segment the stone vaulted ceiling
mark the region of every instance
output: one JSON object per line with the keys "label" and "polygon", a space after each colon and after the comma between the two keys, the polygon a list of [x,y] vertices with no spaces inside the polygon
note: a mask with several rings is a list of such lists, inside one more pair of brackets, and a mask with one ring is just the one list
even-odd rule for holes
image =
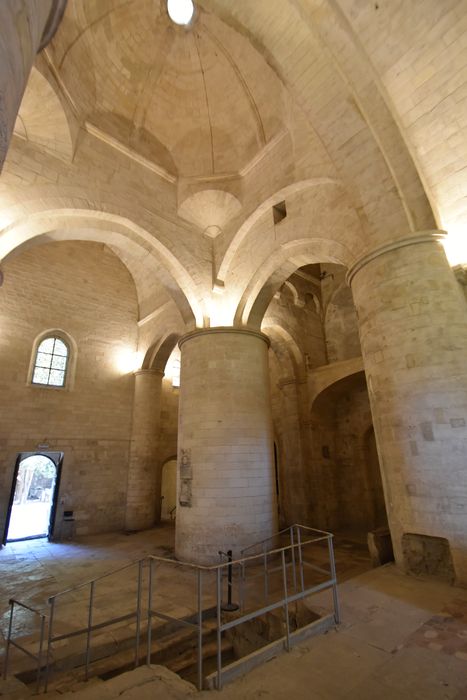
{"label": "stone vaulted ceiling", "polygon": [[213,14],[198,6],[194,21],[189,29],[175,25],[168,17],[165,0],[102,0],[97,3],[75,0],[70,4],[50,55],[61,82],[81,119],[160,166],[174,176],[208,176],[240,172],[283,127],[283,104],[281,83],[251,43]]}

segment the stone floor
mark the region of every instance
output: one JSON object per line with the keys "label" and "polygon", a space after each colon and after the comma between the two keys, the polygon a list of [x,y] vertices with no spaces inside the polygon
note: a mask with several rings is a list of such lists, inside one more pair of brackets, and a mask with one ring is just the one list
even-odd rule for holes
{"label": "stone floor", "polygon": [[[392,564],[371,571],[368,554],[360,541],[337,538],[336,555],[342,613],[342,623],[339,628],[301,644],[223,689],[218,695],[228,700],[261,698],[304,698],[316,700],[396,700],[467,700],[467,591],[430,580],[422,580],[403,575]],[[2,631],[6,632],[8,597],[15,594],[33,605],[41,606],[50,594],[128,564],[148,554],[172,557],[173,528],[165,527],[134,535],[103,535],[84,538],[72,543],[52,544],[42,540],[10,544],[0,552],[0,611],[2,615]],[[92,685],[72,697],[77,700],[87,697],[112,697],[112,682],[117,689],[114,694],[126,700],[150,697],[181,698],[193,692],[193,688],[185,684],[172,685],[165,675],[162,687],[159,672],[139,669],[134,674],[126,674],[124,681],[108,681],[104,687]],[[129,591],[134,592],[123,574],[119,585],[106,585],[102,600],[112,599],[112,603],[118,610]],[[177,607],[185,583],[177,577],[166,575],[164,579],[164,595]],[[315,611],[328,605],[324,594],[312,598]],[[8,695],[9,687],[0,684],[0,697],[23,697],[21,693]],[[75,594],[74,606],[79,604],[79,595]]]}

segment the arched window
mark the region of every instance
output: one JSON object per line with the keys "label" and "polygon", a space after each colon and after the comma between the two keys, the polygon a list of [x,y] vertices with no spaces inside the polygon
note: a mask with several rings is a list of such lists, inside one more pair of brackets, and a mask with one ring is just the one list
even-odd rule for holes
{"label": "arched window", "polygon": [[65,383],[69,356],[69,349],[66,343],[60,338],[56,336],[49,336],[42,340],[38,345],[34,362],[32,377],[32,384],[38,384],[59,387],[64,387]]}

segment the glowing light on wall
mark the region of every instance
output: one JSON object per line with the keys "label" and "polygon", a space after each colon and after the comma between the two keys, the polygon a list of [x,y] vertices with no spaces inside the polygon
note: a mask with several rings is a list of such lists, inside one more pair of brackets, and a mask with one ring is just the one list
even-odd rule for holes
{"label": "glowing light on wall", "polygon": [[192,0],[167,0],[167,7],[168,13],[173,22],[179,25],[187,25],[192,19],[194,11],[194,6]]}
{"label": "glowing light on wall", "polygon": [[176,346],[169,357],[167,361],[164,373],[164,377],[170,381],[171,381],[173,387],[180,387],[180,376],[181,356],[180,349]]}
{"label": "glowing light on wall", "polygon": [[13,218],[5,213],[1,211],[0,212],[0,231],[1,231],[11,225],[13,221]]}
{"label": "glowing light on wall", "polygon": [[461,225],[446,227],[448,235],[443,243],[447,258],[451,266],[467,263],[467,226],[461,228]]}
{"label": "glowing light on wall", "polygon": [[235,301],[231,299],[224,294],[224,289],[219,287],[215,287],[212,292],[210,298],[207,303],[211,327],[226,326],[232,326],[233,324],[235,312]]}
{"label": "glowing light on wall", "polygon": [[123,347],[117,350],[114,357],[114,363],[118,372],[122,374],[127,374],[141,368],[141,364],[143,360],[143,353],[134,351],[133,349]]}

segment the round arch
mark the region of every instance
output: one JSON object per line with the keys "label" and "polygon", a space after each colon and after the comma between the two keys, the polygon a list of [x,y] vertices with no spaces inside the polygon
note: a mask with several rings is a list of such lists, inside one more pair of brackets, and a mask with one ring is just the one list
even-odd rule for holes
{"label": "round arch", "polygon": [[181,334],[177,332],[171,332],[166,334],[153,343],[146,352],[142,365],[142,369],[155,369],[163,371],[173,350],[181,336]]}
{"label": "round arch", "polygon": [[27,378],[28,383],[31,383],[38,349],[43,340],[50,337],[56,337],[64,342],[68,350],[66,371],[65,378],[65,382],[62,388],[70,389],[73,387],[78,353],[78,347],[76,342],[72,336],[66,331],[60,328],[50,328],[39,333],[35,338],[32,344],[32,348]]}
{"label": "round arch", "polygon": [[91,240],[109,244],[114,242],[116,251],[133,251],[153,258],[160,281],[177,305],[184,321],[189,329],[197,326],[202,327],[204,322],[204,311],[194,281],[172,252],[167,249],[160,241],[136,223],[120,215],[94,210],[64,208],[37,212],[14,222],[4,229],[0,245],[0,261],[3,261],[27,247],[41,243],[59,240]]}
{"label": "round arch", "polygon": [[299,193],[309,189],[328,185],[339,186],[343,185],[337,180],[325,177],[304,180],[289,184],[273,194],[266,199],[247,217],[233,237],[223,257],[217,274],[218,280],[223,282],[227,277],[237,254],[239,250],[257,221],[269,210],[277,203]]}
{"label": "round arch", "polygon": [[292,241],[281,246],[258,268],[247,286],[239,302],[235,316],[235,325],[247,325],[256,328],[260,327],[265,313],[274,295],[291,275],[300,267],[313,263],[328,262],[348,266],[352,258],[352,254],[349,248],[337,241],[331,239],[315,238],[306,238]]}
{"label": "round arch", "polygon": [[273,322],[273,319],[265,321],[260,329],[271,339],[272,343],[271,347],[274,352],[275,345],[280,344],[285,348],[297,379],[303,378],[304,370],[304,358],[296,341],[290,332],[282,326]]}
{"label": "round arch", "polygon": [[43,71],[33,66],[30,74],[25,92],[22,99],[14,129],[14,134],[20,138],[32,142],[48,153],[68,163],[72,161],[74,146],[71,129],[68,118],[58,92],[49,76],[45,75]]}

